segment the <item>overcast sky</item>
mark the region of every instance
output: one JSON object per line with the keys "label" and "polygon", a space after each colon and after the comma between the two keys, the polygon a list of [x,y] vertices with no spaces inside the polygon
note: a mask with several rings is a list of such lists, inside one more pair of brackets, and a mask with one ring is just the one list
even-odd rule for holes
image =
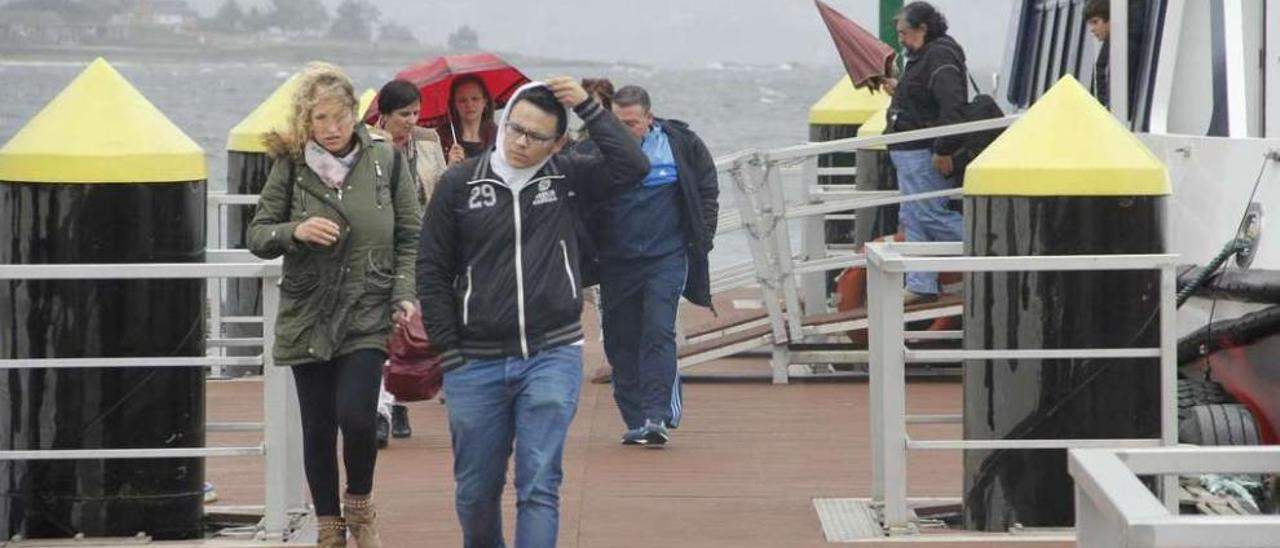
{"label": "overcast sky", "polygon": [[[811,0],[373,0],[386,17],[397,17],[427,43],[443,43],[451,31],[464,23],[478,30],[483,48],[555,57],[604,61],[623,61],[698,69],[714,62],[773,64],[792,62],[822,64],[835,63],[837,54]],[[1002,57],[1011,8],[1017,0],[937,0],[933,2],[949,18],[953,34],[969,52],[971,67],[998,67]],[[829,0],[829,4],[874,32],[878,0]],[[204,14],[213,13],[225,0],[187,0]],[[239,0],[242,6],[265,5],[268,0]],[[332,8],[340,0],[324,0]]]}

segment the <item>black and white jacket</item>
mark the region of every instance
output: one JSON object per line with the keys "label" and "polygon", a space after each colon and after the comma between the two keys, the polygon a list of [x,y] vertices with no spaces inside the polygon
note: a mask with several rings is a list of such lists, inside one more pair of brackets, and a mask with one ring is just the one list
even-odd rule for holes
{"label": "black and white jacket", "polygon": [[462,365],[467,360],[531,356],[543,350],[581,340],[581,279],[578,262],[577,215],[584,201],[602,200],[642,180],[650,166],[638,143],[612,113],[590,99],[575,109],[599,147],[599,154],[567,152],[555,155],[518,193],[492,171],[487,153],[447,170],[431,198],[422,228],[417,266],[418,295],[423,309],[423,320],[433,345],[443,350],[446,370]]}

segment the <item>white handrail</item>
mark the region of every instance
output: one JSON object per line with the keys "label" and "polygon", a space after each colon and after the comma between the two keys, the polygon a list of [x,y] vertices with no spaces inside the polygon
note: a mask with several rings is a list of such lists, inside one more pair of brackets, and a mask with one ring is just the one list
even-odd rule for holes
{"label": "white handrail", "polygon": [[28,359],[0,359],[0,370],[9,369],[71,369],[94,368],[139,368],[208,367],[220,366],[227,367],[261,367],[263,363],[262,356],[255,357],[139,357],[117,358],[50,358]]}
{"label": "white handrail", "polygon": [[1011,125],[1021,117],[1020,113],[1003,117],[882,135],[850,138],[785,147],[759,153],[762,161],[767,163],[788,161],[807,157],[840,152],[853,152],[857,150],[938,138],[1005,128]]}
{"label": "white handrail", "polygon": [[1138,475],[1220,473],[1274,473],[1280,471],[1280,447],[1174,447],[1139,449],[1073,449],[1068,451],[1068,471],[1075,480],[1076,524],[1079,546],[1086,548],[1125,546],[1137,548],[1158,547],[1207,547],[1280,546],[1280,516],[1268,515],[1246,516],[1212,516],[1182,515],[1162,505],[1139,479]]}
{"label": "white handrail", "polygon": [[142,449],[89,449],[67,450],[0,450],[0,461],[11,460],[72,460],[95,459],[145,459],[170,458],[242,457],[250,457],[261,456],[265,453],[262,445],[257,446]]}
{"label": "white handrail", "polygon": [[254,194],[236,194],[223,191],[211,191],[207,193],[210,205],[257,205],[259,196]]}
{"label": "white handrail", "polygon": [[94,280],[117,279],[195,279],[280,277],[283,264],[279,260],[250,263],[145,263],[123,264],[18,264],[0,265],[0,280]]}
{"label": "white handrail", "polygon": [[[1109,348],[966,350],[910,350],[905,345],[903,296],[905,273],[921,271],[942,272],[998,272],[1159,270],[1161,274],[1161,323],[1173,324],[1177,258],[1176,254],[985,257],[961,256],[963,245],[958,242],[920,243],[875,242],[866,244],[869,348],[868,355],[870,380],[873,499],[883,504],[884,527],[888,530],[910,529],[907,493],[907,450],[1031,449],[1158,445],[1169,446],[1177,444],[1176,397],[1176,332],[1162,325],[1159,348]],[[1040,439],[970,440],[912,440],[907,433],[905,367],[907,363],[952,362],[973,359],[1083,359],[1087,358],[1160,358],[1161,430],[1159,438],[1120,440]],[[1162,485],[1168,507],[1177,508],[1176,479],[1164,478]]]}
{"label": "white handrail", "polygon": [[[258,278],[262,280],[263,316],[262,356],[236,357],[186,357],[44,358],[0,359],[0,369],[66,369],[116,367],[182,367],[261,366],[263,370],[263,441],[258,446],[165,448],[0,450],[0,461],[27,460],[181,458],[262,456],[264,460],[263,481],[265,502],[259,537],[265,539],[284,539],[289,535],[291,513],[306,512],[303,494],[300,420],[292,377],[273,363],[274,321],[279,301],[278,281],[282,274],[281,260],[263,261],[255,259],[246,251],[213,249],[206,252],[208,262],[190,263],[0,265],[0,280],[126,280]],[[251,430],[253,425],[232,425],[232,429]]]}

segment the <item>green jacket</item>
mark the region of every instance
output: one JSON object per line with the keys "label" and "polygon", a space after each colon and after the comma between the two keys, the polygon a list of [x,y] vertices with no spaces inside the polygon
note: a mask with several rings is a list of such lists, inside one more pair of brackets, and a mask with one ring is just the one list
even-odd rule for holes
{"label": "green jacket", "polygon": [[[408,165],[387,142],[373,138],[361,127],[355,135],[362,148],[340,193],[325,184],[303,161],[287,156],[278,157],[265,184],[248,231],[250,252],[267,260],[284,255],[283,274],[273,356],[276,365],[287,366],[324,361],[362,349],[385,350],[391,327],[392,304],[404,300],[415,302],[415,261],[420,229],[418,203]],[[324,217],[337,223],[342,230],[338,243],[328,248],[294,241],[295,226],[312,216]]]}

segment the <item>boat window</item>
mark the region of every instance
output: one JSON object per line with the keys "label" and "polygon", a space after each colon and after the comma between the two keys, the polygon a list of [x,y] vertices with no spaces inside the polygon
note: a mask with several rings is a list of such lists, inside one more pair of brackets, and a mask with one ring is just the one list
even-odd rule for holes
{"label": "boat window", "polygon": [[1067,3],[1059,8],[1063,13],[1064,24],[1062,26],[1065,43],[1058,70],[1059,77],[1066,74],[1078,75],[1077,61],[1080,55],[1080,47],[1082,35],[1080,17],[1082,13],[1082,6],[1077,3]]}
{"label": "boat window", "polygon": [[1056,44],[1055,43],[1057,37],[1056,12],[1048,8],[1049,3],[1057,3],[1053,0],[1047,0],[1042,6],[1041,13],[1042,21],[1040,41],[1040,54],[1037,63],[1037,78],[1035,86],[1035,99],[1038,99],[1051,84],[1052,71],[1051,64]]}
{"label": "boat window", "polygon": [[1096,52],[1088,32],[1087,21],[1084,20],[1084,2],[1075,2],[1072,8],[1075,26],[1072,30],[1072,35],[1076,41],[1072,50],[1072,56],[1067,69],[1083,83],[1088,83],[1087,77],[1091,77],[1092,71],[1088,61],[1092,61]]}
{"label": "boat window", "polygon": [[[1091,87],[1097,53],[1101,49],[1089,33],[1084,16],[1085,0],[1022,0],[1016,21],[1014,53],[1011,57],[1012,66],[1006,67],[1005,73],[1011,75],[1005,97],[1015,108],[1027,108],[1066,74],[1071,74],[1087,87]],[[1148,124],[1151,97],[1167,0],[1129,0],[1130,74],[1131,109],[1140,129]]]}
{"label": "boat window", "polygon": [[1139,131],[1148,131],[1150,124],[1151,106],[1154,98],[1155,82],[1159,61],[1159,53],[1162,46],[1163,32],[1168,5],[1168,0],[1146,0],[1141,17],[1140,35],[1131,41],[1131,47],[1141,48],[1136,56],[1131,52],[1130,58],[1132,63],[1130,83],[1132,96],[1131,109],[1133,113],[1134,128]]}
{"label": "boat window", "polygon": [[1010,76],[1007,97],[1011,104],[1021,107],[1027,106],[1049,89],[1063,76],[1069,73],[1079,78],[1086,28],[1082,17],[1085,0],[1024,0],[1017,22],[1017,37],[1012,67],[1008,67]]}
{"label": "boat window", "polygon": [[1051,49],[1051,61],[1045,87],[1046,91],[1056,83],[1064,73],[1064,63],[1072,41],[1068,33],[1068,28],[1070,17],[1070,1],[1066,2],[1058,2],[1052,9],[1054,16],[1054,45]]}
{"label": "boat window", "polygon": [[1014,31],[1017,37],[1012,44],[1011,66],[1004,71],[1009,75],[1006,98],[1010,104],[1024,108],[1030,101],[1031,89],[1034,79],[1035,61],[1038,57],[1038,36],[1042,12],[1034,9],[1039,0],[1024,0],[1018,11]]}

